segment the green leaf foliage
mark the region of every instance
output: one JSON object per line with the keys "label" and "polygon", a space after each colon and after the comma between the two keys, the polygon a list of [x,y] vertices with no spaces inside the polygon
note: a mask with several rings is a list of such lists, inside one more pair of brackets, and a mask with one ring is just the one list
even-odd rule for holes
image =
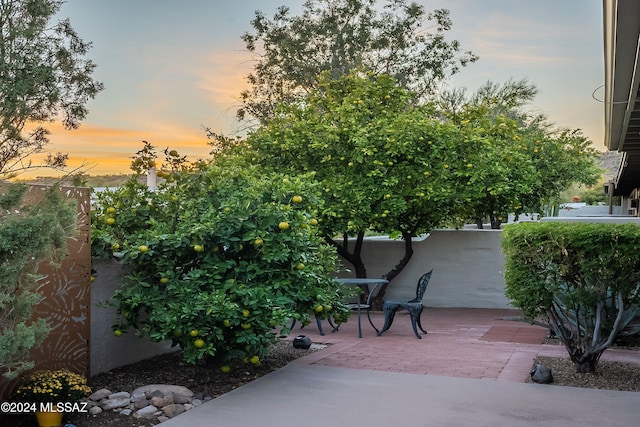
{"label": "green leaf foliage", "polygon": [[322,202],[311,174],[296,176],[265,172],[260,167],[221,159],[215,164],[197,164],[190,170],[174,174],[171,183],[162,184],[152,193],[135,182],[98,195],[98,206],[93,215],[92,247],[95,256],[115,252],[131,273],[112,298],[119,314],[113,327],[118,334],[131,328],[155,341],[170,339],[181,348],[188,363],[211,358],[224,364],[253,363],[263,356],[279,334],[288,334],[292,318],[310,323],[309,316],[318,304],[332,308],[316,314],[322,319],[330,315],[346,320],[350,313],[342,303],[346,291],[331,278],[338,267],[334,251],[322,242],[316,218]]}
{"label": "green leaf foliage", "polygon": [[[50,23],[65,1],[59,0],[2,0],[0,4],[0,24],[2,35],[0,42],[0,97],[3,101],[0,116],[0,179],[31,167],[28,157],[33,154],[42,152],[49,141],[49,130],[41,124],[60,118],[66,129],[76,129],[87,114],[86,102],[102,90],[103,85],[91,78],[95,65],[85,57],[91,44],[84,42],[73,29],[68,19]],[[54,167],[63,167],[67,157],[64,153],[48,156],[46,165]]]}
{"label": "green leaf foliage", "polygon": [[429,109],[412,105],[412,94],[401,87],[389,76],[355,72],[334,81],[327,72],[320,77],[319,88],[310,95],[305,105],[298,107],[285,106],[279,112],[279,116],[251,135],[247,142],[250,150],[244,154],[255,162],[274,170],[283,170],[292,173],[314,172],[315,179],[321,183],[325,205],[321,213],[323,231],[330,236],[344,234],[354,235],[361,231],[370,230],[383,233],[414,236],[430,230],[450,214],[464,194],[466,182],[471,174],[467,159],[478,147],[478,141],[455,126],[441,122],[432,116]]}
{"label": "green leaf foliage", "polygon": [[637,249],[640,244],[640,226],[633,224],[579,223],[550,222],[546,223],[522,223],[505,227],[502,245],[506,258],[506,296],[531,319],[543,316],[565,344],[571,358],[580,372],[589,372],[595,370],[600,355],[611,345],[616,337],[637,312],[640,301],[640,254]]}
{"label": "green leaf foliage", "polygon": [[473,174],[468,183],[467,199],[460,213],[463,217],[474,220],[481,228],[484,219],[489,218],[493,228],[500,228],[500,222],[510,214],[545,212],[548,205],[558,201],[562,192],[573,184],[594,185],[601,173],[595,162],[596,151],[591,147],[591,141],[577,130],[555,129],[541,115],[533,115],[523,110],[523,106],[534,98],[538,90],[525,80],[508,82],[503,85],[488,83],[479,89],[469,100],[465,100],[464,91],[454,91],[444,95],[440,107],[447,119],[482,139],[482,147],[470,160],[473,165]]}
{"label": "green leaf foliage", "polygon": [[61,261],[66,254],[66,238],[72,235],[75,230],[76,216],[76,204],[64,200],[57,187],[46,188],[41,201],[32,205],[23,201],[28,187],[22,184],[0,183],[0,367],[6,377],[13,378],[23,371],[31,368],[33,364],[29,359],[29,350],[41,344],[48,333],[48,327],[43,319],[32,319],[33,309],[43,296],[37,291],[38,283],[37,267],[39,262],[47,260],[54,262]]}
{"label": "green leaf foliage", "polygon": [[254,31],[245,33],[242,38],[248,51],[256,53],[256,66],[247,79],[252,87],[241,94],[243,104],[238,113],[239,118],[252,117],[263,123],[273,117],[277,103],[296,103],[317,86],[316,76],[327,71],[332,79],[338,79],[356,69],[366,69],[378,74],[391,75],[403,86],[424,98],[433,94],[435,85],[477,58],[470,52],[462,52],[459,41],[446,39],[446,33],[453,25],[448,9],[428,11],[420,4],[403,0],[308,0],[303,3],[301,15],[292,15],[288,7],[280,6],[270,20],[263,12],[257,11],[251,23]]}

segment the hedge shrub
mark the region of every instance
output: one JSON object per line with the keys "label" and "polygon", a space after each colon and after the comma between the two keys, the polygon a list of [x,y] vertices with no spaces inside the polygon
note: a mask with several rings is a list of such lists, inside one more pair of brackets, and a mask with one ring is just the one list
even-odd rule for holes
{"label": "hedge shrub", "polygon": [[640,226],[632,224],[588,223],[549,222],[545,223],[523,223],[506,226],[503,235],[502,247],[506,257],[506,296],[530,319],[542,316],[563,342],[578,372],[594,372],[601,355],[611,345],[622,330],[638,314],[640,299]]}

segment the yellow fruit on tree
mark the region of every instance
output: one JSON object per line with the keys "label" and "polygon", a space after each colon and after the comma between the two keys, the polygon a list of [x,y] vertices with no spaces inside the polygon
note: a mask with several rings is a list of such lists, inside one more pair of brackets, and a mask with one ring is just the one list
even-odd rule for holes
{"label": "yellow fruit on tree", "polygon": [[278,226],[280,230],[285,230],[289,229],[289,223],[284,221],[281,221]]}
{"label": "yellow fruit on tree", "polygon": [[114,218],[110,217],[105,220],[105,221],[107,225],[112,225],[116,223],[114,222],[116,222]]}
{"label": "yellow fruit on tree", "polygon": [[296,265],[296,269],[298,270],[302,270],[306,267],[305,266],[303,263],[299,263]]}
{"label": "yellow fruit on tree", "polygon": [[139,252],[144,253],[148,252],[149,248],[145,245],[140,245],[138,249],[139,249]]}
{"label": "yellow fruit on tree", "polygon": [[198,252],[202,252],[204,249],[202,245],[197,244],[193,246],[194,251]]}
{"label": "yellow fruit on tree", "polygon": [[258,246],[262,244],[263,244],[263,240],[259,238],[255,240],[254,243],[257,247]]}
{"label": "yellow fruit on tree", "polygon": [[113,245],[112,243],[112,250],[116,251],[119,250],[120,246],[118,243],[114,243]]}
{"label": "yellow fruit on tree", "polygon": [[167,284],[170,280],[170,279],[166,277],[162,277],[160,280],[160,283],[165,284]]}
{"label": "yellow fruit on tree", "polygon": [[253,365],[261,363],[259,358],[256,354],[249,359],[250,363],[255,364]]}
{"label": "yellow fruit on tree", "polygon": [[195,337],[199,335],[199,331],[194,329],[189,332],[189,334],[191,337]]}
{"label": "yellow fruit on tree", "polygon": [[250,314],[249,310],[244,309],[243,311],[242,309],[242,316],[246,318],[250,316]]}
{"label": "yellow fruit on tree", "polygon": [[196,348],[200,348],[204,347],[205,343],[202,339],[198,339],[194,341],[194,345]]}
{"label": "yellow fruit on tree", "polygon": [[223,325],[226,327],[230,327],[231,325],[231,323],[229,319],[225,319],[224,321],[223,319]]}
{"label": "yellow fruit on tree", "polygon": [[108,207],[106,211],[109,214],[115,213],[116,211],[117,210],[113,207]]}
{"label": "yellow fruit on tree", "polygon": [[310,222],[309,220],[310,225],[314,226],[318,224],[318,223],[317,219],[313,218],[311,220],[310,218]]}
{"label": "yellow fruit on tree", "polygon": [[314,307],[314,311],[318,313],[322,312],[324,309],[325,308],[321,305],[317,305]]}
{"label": "yellow fruit on tree", "polygon": [[249,323],[241,323],[241,328],[243,329],[247,329],[251,328],[251,324]]}
{"label": "yellow fruit on tree", "polygon": [[294,195],[296,196],[293,196],[292,201],[295,203],[301,203],[303,199],[302,198],[302,197],[298,195]]}

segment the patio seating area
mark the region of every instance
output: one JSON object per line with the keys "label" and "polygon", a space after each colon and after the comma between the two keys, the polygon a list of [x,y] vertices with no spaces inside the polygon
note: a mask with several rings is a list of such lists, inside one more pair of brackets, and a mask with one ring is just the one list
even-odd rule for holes
{"label": "patio seating area", "polygon": [[[504,381],[525,382],[537,355],[564,357],[567,353],[563,346],[542,344],[549,329],[519,320],[521,315],[518,310],[455,308],[425,308],[422,317],[423,325],[428,332],[421,340],[416,339],[409,314],[405,311],[397,313],[393,327],[380,337],[367,321],[362,324],[362,338],[358,338],[357,320],[354,315],[348,322],[341,325],[338,332],[331,333],[327,323],[324,336],[320,335],[314,322],[305,328],[295,327],[290,336],[291,340],[299,335],[306,335],[316,344],[328,344],[327,348],[317,351],[294,362],[300,364],[442,376],[479,379],[494,379]],[[639,353],[609,348],[603,355],[603,360],[638,361]],[[371,320],[379,328],[384,324],[384,313],[371,311]]]}

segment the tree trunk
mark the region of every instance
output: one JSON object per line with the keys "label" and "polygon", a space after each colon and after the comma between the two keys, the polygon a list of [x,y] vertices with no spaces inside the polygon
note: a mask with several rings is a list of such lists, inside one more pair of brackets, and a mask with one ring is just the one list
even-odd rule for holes
{"label": "tree trunk", "polygon": [[[397,265],[384,276],[390,283],[406,266],[414,254],[411,233],[403,232],[404,247],[405,251],[403,256]],[[383,305],[385,295],[388,284],[385,284],[380,287],[377,294],[371,301],[372,309],[377,310],[381,310]]]}
{"label": "tree trunk", "polygon": [[[361,257],[364,235],[364,231],[360,231],[357,236],[353,252],[349,252],[348,235],[344,233],[342,244],[325,235],[325,241],[335,247],[338,254],[353,266],[357,278],[366,278],[367,274],[365,265]],[[384,276],[390,282],[406,267],[413,255],[412,238],[412,234],[407,232],[403,232],[404,246],[405,251],[403,256],[396,266]],[[379,288],[377,295],[371,301],[372,309],[381,311],[385,293],[388,283]]]}
{"label": "tree trunk", "polygon": [[571,358],[576,368],[576,373],[595,373],[601,353],[597,354],[592,353],[586,356],[584,355],[579,358],[574,358],[572,355]]}
{"label": "tree trunk", "polygon": [[349,252],[348,235],[344,233],[342,243],[339,243],[333,239],[325,235],[325,241],[335,247],[338,254],[353,266],[357,278],[367,278],[366,268],[363,261],[362,262],[361,254],[364,236],[364,231],[360,231],[357,236],[353,252]]}
{"label": "tree trunk", "polygon": [[500,229],[502,220],[500,217],[497,218],[493,216],[490,216],[491,229]]}

